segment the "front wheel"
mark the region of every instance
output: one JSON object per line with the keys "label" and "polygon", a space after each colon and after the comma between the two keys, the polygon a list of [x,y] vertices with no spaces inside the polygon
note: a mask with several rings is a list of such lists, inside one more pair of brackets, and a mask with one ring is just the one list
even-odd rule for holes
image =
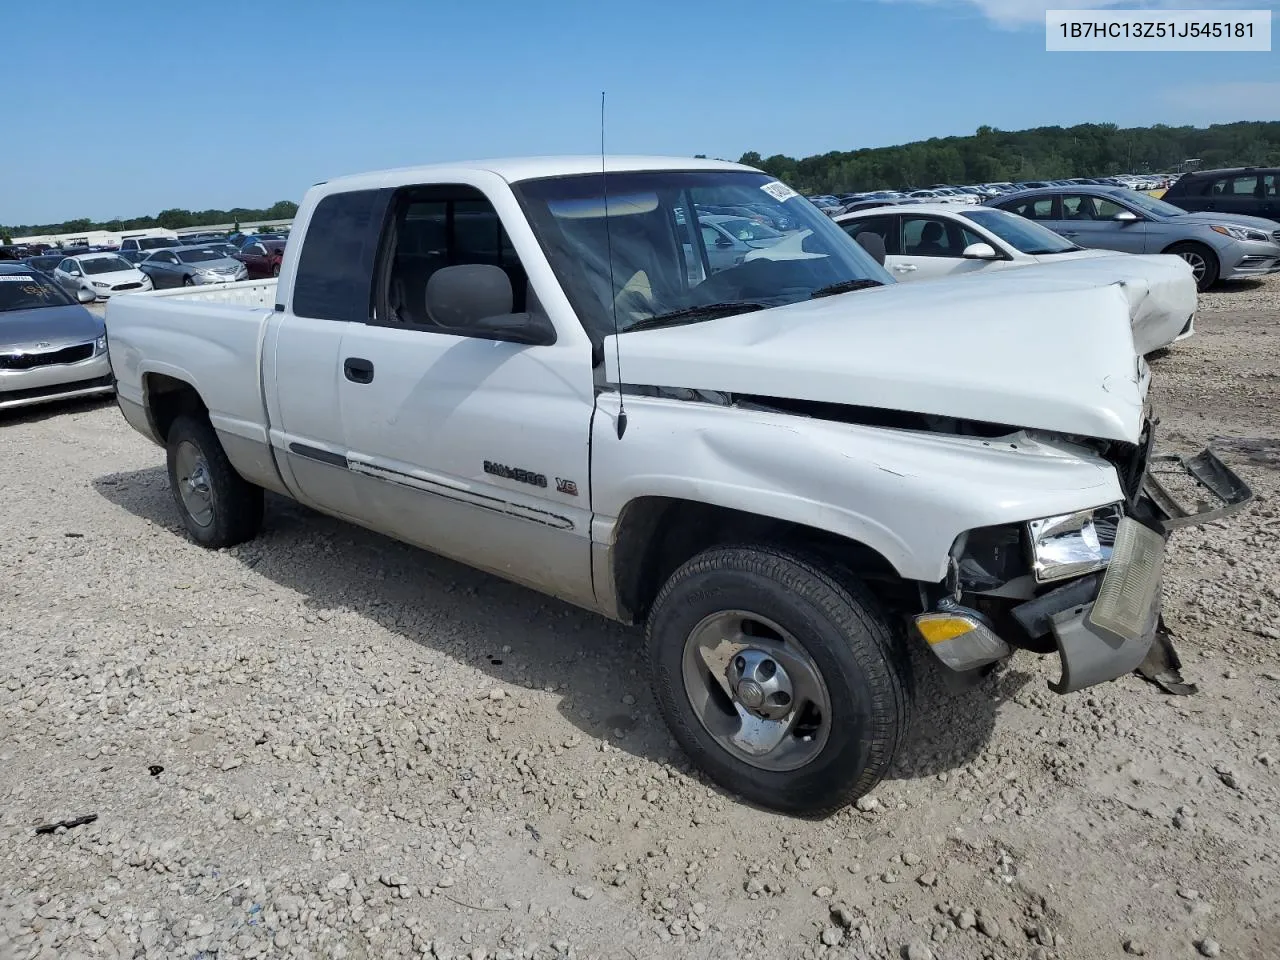
{"label": "front wheel", "polygon": [[861,586],[813,561],[776,547],[719,547],[703,552],[675,572],[661,590],[649,617],[647,645],[656,697],[674,737],[711,779],[758,805],[807,817],[830,813],[871,790],[887,773],[908,727],[910,666],[904,647],[896,643],[883,612]]}
{"label": "front wheel", "polygon": [[194,281],[190,275],[185,275],[182,280],[182,285],[185,287],[189,287],[194,285]]}
{"label": "front wheel", "polygon": [[1220,268],[1219,262],[1212,250],[1198,243],[1187,242],[1173,245],[1166,252],[1180,257],[1188,263],[1192,270],[1198,291],[1203,292],[1209,289],[1218,279]]}
{"label": "front wheel", "polygon": [[226,547],[252,539],[260,527],[264,511],[263,490],[240,477],[230,462],[211,424],[204,418],[180,416],[173,423],[167,437],[167,462],[171,491],[187,531],[196,542],[210,548]]}

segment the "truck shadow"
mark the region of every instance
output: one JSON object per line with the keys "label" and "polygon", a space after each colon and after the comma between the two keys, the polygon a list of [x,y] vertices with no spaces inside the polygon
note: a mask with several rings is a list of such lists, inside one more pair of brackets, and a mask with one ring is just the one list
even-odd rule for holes
{"label": "truck shadow", "polygon": [[[584,734],[640,757],[690,770],[689,761],[670,738],[649,689],[641,632],[455,562],[316,512],[287,499],[268,494],[266,518],[259,538],[223,552],[279,586],[300,595],[309,616],[327,617],[347,610],[418,645],[479,669],[499,685],[559,692],[559,713]],[[956,693],[945,690],[935,665],[915,656],[918,689],[922,696],[911,738],[898,760],[893,779],[926,778],[965,764],[986,746],[993,728],[1000,695],[1007,693],[1009,677],[989,676],[972,689]],[[109,502],[183,539],[187,537],[177,518],[164,468],[155,467],[96,478],[94,489]]]}

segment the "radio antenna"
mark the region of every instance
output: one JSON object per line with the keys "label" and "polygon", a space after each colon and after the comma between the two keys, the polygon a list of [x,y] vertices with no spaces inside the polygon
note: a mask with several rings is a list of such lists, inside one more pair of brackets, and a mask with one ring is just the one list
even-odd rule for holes
{"label": "radio antenna", "polygon": [[622,439],[627,427],[627,415],[625,410],[624,381],[622,374],[620,356],[620,341],[617,311],[617,294],[615,286],[612,252],[605,144],[605,91],[601,92],[601,133],[600,140],[602,183],[606,240],[612,308],[612,319],[615,347],[615,363],[618,373],[619,411],[616,421],[616,429],[618,440]]}

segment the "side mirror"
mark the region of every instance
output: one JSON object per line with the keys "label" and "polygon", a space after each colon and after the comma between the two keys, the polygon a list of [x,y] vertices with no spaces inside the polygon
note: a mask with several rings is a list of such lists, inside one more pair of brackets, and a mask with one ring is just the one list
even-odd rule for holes
{"label": "side mirror", "polygon": [[972,243],[964,249],[961,256],[966,259],[981,260],[993,260],[998,258],[998,254],[994,247],[990,244],[985,242]]}
{"label": "side mirror", "polygon": [[467,325],[467,332],[479,338],[532,345],[550,345],[556,343],[556,331],[548,317],[537,313],[510,313],[482,318]]}
{"label": "side mirror", "polygon": [[81,287],[77,289],[76,295],[79,303],[84,304],[92,303],[96,301],[96,296],[93,292]]}
{"label": "side mirror", "polygon": [[886,259],[886,250],[883,238],[879,235],[870,231],[862,231],[855,236],[856,242],[861,246],[883,267]]}
{"label": "side mirror", "polygon": [[1126,210],[1122,210],[1113,217],[1114,221],[1126,224],[1137,222],[1139,218],[1137,215],[1130,211]]}

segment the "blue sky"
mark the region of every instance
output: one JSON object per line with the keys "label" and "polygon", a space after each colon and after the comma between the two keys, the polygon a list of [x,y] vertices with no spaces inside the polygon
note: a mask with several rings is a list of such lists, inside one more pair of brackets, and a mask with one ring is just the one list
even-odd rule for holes
{"label": "blue sky", "polygon": [[[315,181],[344,173],[444,160],[509,155],[594,152],[599,145],[599,92],[607,89],[609,151],[737,158],[746,149],[794,156],[972,132],[983,123],[1006,129],[1085,122],[1197,124],[1280,117],[1280,56],[1275,53],[1045,53],[1044,8],[1119,6],[1119,0],[687,0],[483,0],[235,0],[150,2],[67,0],[61,4],[4,3],[6,95],[0,152],[0,224],[153,214],[164,208],[255,207],[297,198]],[[1200,0],[1183,6],[1275,8],[1278,0]]]}

